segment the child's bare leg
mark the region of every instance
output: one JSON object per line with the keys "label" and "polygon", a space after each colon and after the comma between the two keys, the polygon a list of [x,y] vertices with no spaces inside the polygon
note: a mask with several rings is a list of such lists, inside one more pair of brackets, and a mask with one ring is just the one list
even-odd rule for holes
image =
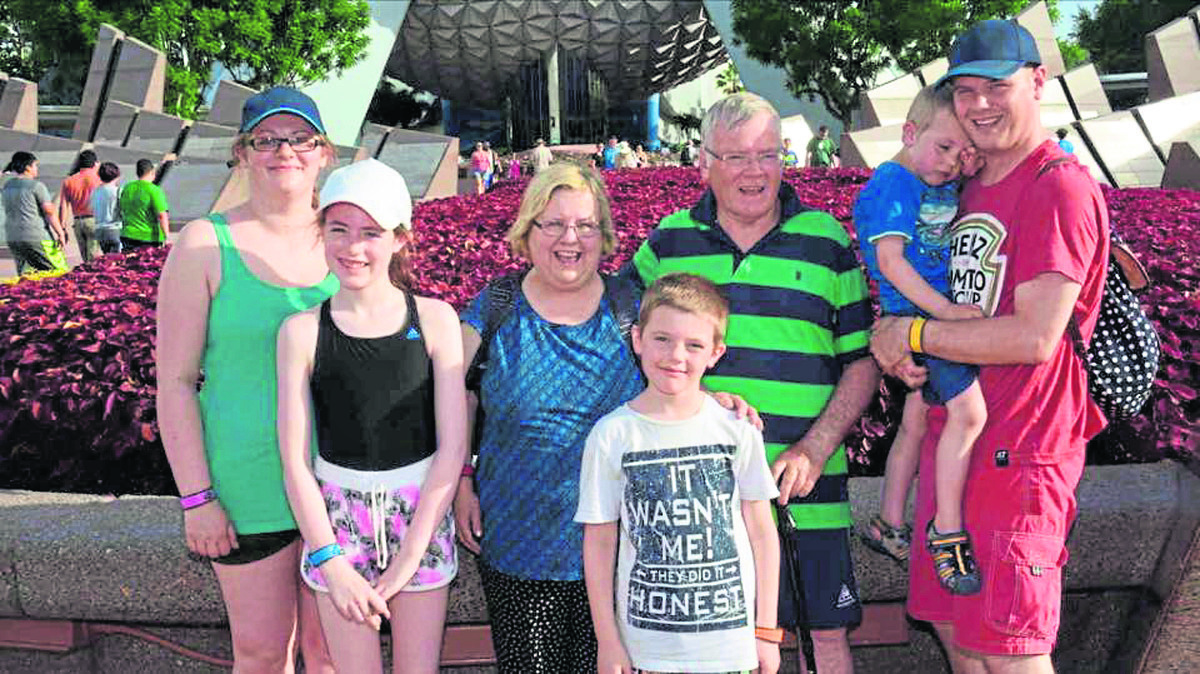
{"label": "child's bare leg", "polygon": [[393,672],[412,674],[438,674],[449,590],[447,586],[437,589],[415,592],[398,592],[389,602],[389,608],[392,618]]}
{"label": "child's bare leg", "polygon": [[946,423],[936,448],[936,512],[933,525],[939,533],[949,533],[963,530],[961,505],[972,446],[982,430],[987,418],[986,405],[977,379],[965,390],[946,403],[947,413]]}
{"label": "child's bare leg", "polygon": [[905,521],[905,510],[911,485],[919,463],[920,446],[926,430],[926,414],[928,409],[919,390],[908,392],[905,401],[901,423],[887,459],[881,497],[881,517],[893,527],[901,527]]}
{"label": "child's bare leg", "polygon": [[327,592],[317,592],[317,605],[321,623],[333,662],[338,672],[382,672],[382,656],[379,632],[369,625],[346,619],[338,612]]}

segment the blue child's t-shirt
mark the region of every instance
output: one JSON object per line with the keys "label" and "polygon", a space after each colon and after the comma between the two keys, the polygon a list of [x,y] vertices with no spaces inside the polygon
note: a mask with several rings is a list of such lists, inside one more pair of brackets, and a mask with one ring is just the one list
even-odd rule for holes
{"label": "blue child's t-shirt", "polygon": [[863,257],[871,277],[878,281],[880,302],[885,313],[911,313],[919,309],[898,291],[880,272],[874,244],[882,237],[890,235],[902,236],[907,242],[904,251],[905,258],[926,282],[941,294],[948,293],[948,266],[950,250],[950,228],[958,208],[958,181],[952,181],[940,186],[929,186],[908,169],[895,162],[885,162],[878,167],[857,198],[854,209],[854,223]]}

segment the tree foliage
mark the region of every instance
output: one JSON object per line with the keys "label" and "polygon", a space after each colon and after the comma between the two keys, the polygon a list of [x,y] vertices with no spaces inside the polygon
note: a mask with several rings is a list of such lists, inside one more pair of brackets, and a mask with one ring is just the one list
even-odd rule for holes
{"label": "tree foliage", "polygon": [[740,78],[740,75],[736,66],[732,60],[727,63],[725,68],[717,75],[717,86],[725,94],[730,95],[745,91],[745,87]]}
{"label": "tree foliage", "polygon": [[[744,46],[751,59],[786,69],[790,92],[797,97],[821,97],[831,113],[850,129],[851,112],[858,106],[861,94],[876,84],[876,78],[892,66],[908,72],[947,54],[954,36],[978,20],[1016,15],[1029,0],[961,0],[953,2],[911,2],[907,0],[825,0],[821,2],[794,2],[790,0],[733,0],[732,11],[735,42]],[[1054,17],[1054,2],[1047,2]]]}
{"label": "tree foliage", "polygon": [[12,25],[32,49],[26,59],[37,78],[51,68],[68,69],[81,81],[85,77],[99,24],[108,22],[133,37],[163,51],[168,61],[165,106],[168,112],[194,118],[216,62],[224,63],[236,81],[258,89],[278,84],[305,85],[356,64],[364,56],[369,39],[365,32],[371,16],[365,0],[76,0],[69,2],[48,2],[44,0],[4,0],[9,6]]}
{"label": "tree foliage", "polygon": [[1070,70],[1089,61],[1090,57],[1089,52],[1074,40],[1065,40],[1061,38],[1057,38],[1056,40],[1059,51],[1063,59],[1065,69]]}
{"label": "tree foliage", "polygon": [[1088,51],[1095,66],[1102,73],[1143,72],[1147,69],[1145,57],[1145,35],[1186,14],[1196,4],[1196,0],[1150,0],[1132,3],[1128,0],[1104,0],[1091,12],[1084,9],[1079,10],[1073,35],[1081,46]]}

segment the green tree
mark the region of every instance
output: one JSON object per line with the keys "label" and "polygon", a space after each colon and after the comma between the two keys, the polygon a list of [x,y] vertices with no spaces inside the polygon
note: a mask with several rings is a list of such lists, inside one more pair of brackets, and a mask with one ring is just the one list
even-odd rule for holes
{"label": "green tree", "polygon": [[305,85],[346,69],[363,58],[369,39],[365,32],[371,16],[365,0],[74,0],[70,2],[48,2],[44,0],[8,0],[12,20],[33,50],[29,57],[34,70],[44,71],[57,66],[83,80],[100,23],[110,23],[127,34],[163,51],[168,61],[165,106],[168,112],[194,119],[216,62],[224,63],[236,81],[258,89],[277,84]]}
{"label": "green tree", "polygon": [[[732,8],[735,43],[744,45],[748,54],[757,61],[783,68],[787,72],[789,89],[794,96],[821,97],[829,111],[850,129],[852,111],[858,106],[861,94],[875,85],[877,77],[893,66],[908,72],[946,54],[955,35],[977,20],[1016,15],[1029,0],[958,0],[954,2],[912,2],[908,0],[829,0],[818,2],[794,2],[790,0],[733,0]],[[1053,0],[1048,2],[1053,19],[1057,7]]]}
{"label": "green tree", "polygon": [[1095,66],[1102,73],[1143,72],[1147,69],[1145,57],[1145,35],[1184,15],[1196,4],[1196,0],[1159,0],[1136,2],[1128,0],[1104,0],[1091,12],[1084,9],[1079,10],[1073,35],[1081,46],[1088,51]]}
{"label": "green tree", "polygon": [[1057,37],[1057,45],[1064,62],[1064,66],[1066,70],[1070,70],[1089,61],[1089,52],[1073,40],[1065,40]]}
{"label": "green tree", "polygon": [[740,78],[740,75],[736,66],[731,59],[717,77],[717,86],[725,94],[730,95],[745,91],[745,87]]}

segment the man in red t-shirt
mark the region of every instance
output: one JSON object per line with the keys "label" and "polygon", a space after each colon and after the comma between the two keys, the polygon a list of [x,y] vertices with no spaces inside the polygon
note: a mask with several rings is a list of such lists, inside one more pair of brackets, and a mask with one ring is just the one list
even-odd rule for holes
{"label": "man in red t-shirt", "polygon": [[1066,156],[1040,125],[1039,103],[1048,79],[1032,35],[1013,21],[980,21],[954,41],[948,73],[937,84],[952,87],[955,112],[986,164],[964,190],[952,232],[951,287],[955,302],[979,305],[988,317],[974,320],[921,322],[912,318],[886,317],[877,324],[871,350],[884,369],[915,385],[925,373],[912,365],[912,351],[982,366],[979,379],[988,410],[988,422],[973,448],[962,511],[983,579],[983,591],[972,596],[952,596],[937,582],[922,533],[933,512],[934,448],[945,419],[944,409],[932,408],[922,453],[910,574],[909,611],[915,618],[931,621],[946,647],[956,672],[1053,672],[1049,655],[1056,641],[1061,602],[1061,569],[1067,558],[1065,539],[1075,515],[1075,489],[1082,474],[1086,442],[1104,426],[1105,419],[1088,394],[1085,370],[1065,329],[1073,318],[1087,341],[1097,320],[1109,249],[1107,210],[1100,188],[1085,168]]}
{"label": "man in red t-shirt", "polygon": [[66,216],[68,205],[74,216],[74,230],[83,261],[87,262],[101,254],[99,244],[95,232],[95,219],[91,203],[92,193],[102,182],[98,175],[97,156],[92,150],[83,150],[77,157],[76,171],[63,182],[60,190],[59,211],[59,220],[65,228],[68,221]]}

